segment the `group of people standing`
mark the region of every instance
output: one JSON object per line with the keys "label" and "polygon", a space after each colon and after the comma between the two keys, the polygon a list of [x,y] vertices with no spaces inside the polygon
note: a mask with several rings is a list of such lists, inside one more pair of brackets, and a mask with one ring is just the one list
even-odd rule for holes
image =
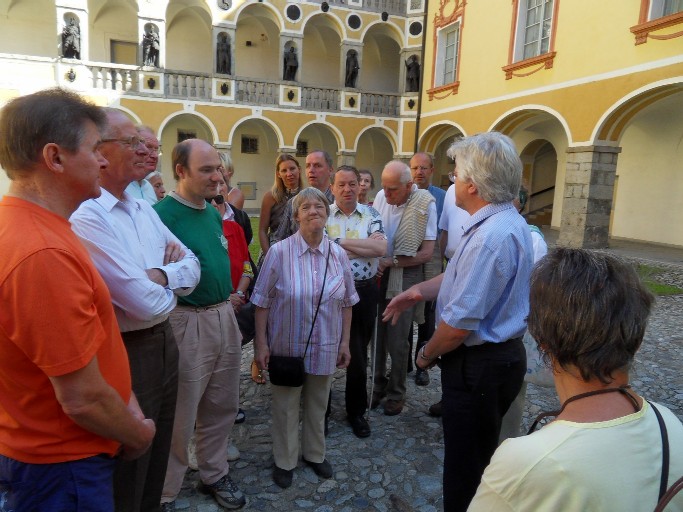
{"label": "group of people standing", "polygon": [[[200,491],[212,495],[221,507],[237,510],[247,501],[233,480],[228,457],[229,436],[239,411],[241,344],[253,337],[255,370],[264,377],[283,356],[303,369],[303,383],[271,382],[273,481],[281,488],[291,487],[299,457],[322,479],[335,475],[324,446],[332,378],[336,368],[346,368],[345,408],[351,429],[358,438],[373,435],[366,417],[368,408],[382,405],[385,416],[399,415],[405,406],[408,363],[416,362],[416,383],[428,383],[428,369],[441,365],[444,442],[444,510],[478,510],[604,510],[605,465],[583,463],[598,449],[603,463],[621,446],[638,447],[619,463],[619,483],[612,485],[608,502],[620,510],[644,510],[657,501],[647,493],[660,483],[655,413],[667,430],[671,473],[667,485],[683,472],[683,426],[668,409],[647,403],[628,387],[628,368],[642,340],[652,298],[629,267],[607,256],[579,250],[559,249],[534,266],[532,234],[514,202],[518,197],[523,169],[512,140],[498,133],[484,133],[454,141],[447,154],[456,162],[448,193],[431,185],[434,162],[426,152],[385,164],[373,206],[365,204],[373,180],[350,165],[334,169],[330,155],[318,149],[305,156],[306,189],[297,159],[281,154],[276,161],[274,187],[264,196],[258,235],[264,255],[258,270],[246,250],[252,234],[239,207],[227,204],[231,167],[208,142],[190,138],[172,148],[175,189],[153,205],[132,195],[157,163],[160,144],[151,129],[133,124],[121,111],[97,107],[58,88],[13,99],[0,113],[0,163],[12,182],[0,205],[0,249],[5,259],[0,274],[0,499],[6,511],[173,510],[189,463],[188,445],[194,432]],[[520,391],[526,370],[525,335],[527,319],[538,346],[548,356],[563,407],[558,419],[530,438],[506,441],[495,456],[503,418]],[[377,331],[371,364],[374,394],[367,393],[369,346]],[[581,482],[581,489],[551,480],[562,472]],[[410,347],[412,322],[422,324],[414,357]]]}

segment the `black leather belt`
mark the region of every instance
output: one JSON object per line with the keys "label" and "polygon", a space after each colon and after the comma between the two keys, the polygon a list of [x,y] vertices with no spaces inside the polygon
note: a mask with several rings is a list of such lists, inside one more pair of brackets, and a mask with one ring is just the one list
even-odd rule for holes
{"label": "black leather belt", "polygon": [[153,326],[148,328],[130,331],[122,332],[121,334],[123,338],[130,338],[143,337],[164,331],[166,327],[169,323],[169,319],[167,319]]}
{"label": "black leather belt", "polygon": [[354,281],[355,287],[357,289],[366,287],[371,286],[376,286],[376,277],[372,277],[367,279]]}

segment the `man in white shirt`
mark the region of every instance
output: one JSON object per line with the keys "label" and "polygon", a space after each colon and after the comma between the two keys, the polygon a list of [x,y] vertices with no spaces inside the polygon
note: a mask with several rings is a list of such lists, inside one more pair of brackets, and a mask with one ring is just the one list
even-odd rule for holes
{"label": "man in white shirt", "polygon": [[144,177],[155,171],[157,167],[161,148],[159,141],[151,128],[143,125],[137,127],[140,138],[142,138],[147,149],[148,153],[145,163],[146,175],[141,179],[132,181],[126,188],[126,192],[136,199],[144,199],[151,205],[153,205],[159,200],[154,185]]}
{"label": "man in white shirt", "polygon": [[144,456],[133,462],[118,461],[114,478],[115,510],[136,511],[155,510],[159,507],[170,446],[175,410],[178,370],[178,349],[167,317],[176,304],[176,295],[190,294],[199,281],[200,269],[197,258],[166,227],[147,201],[134,199],[125,190],[129,183],[145,175],[148,150],[134,125],[121,111],[106,109],[107,125],[100,144],[100,151],[110,164],[101,173],[102,196],[83,203],[71,217],[72,228],[86,247],[109,289],[130,362],[133,387],[142,411],[156,422],[157,430],[152,447]]}
{"label": "man in white shirt", "polygon": [[[432,258],[437,234],[437,214],[434,197],[426,190],[422,190],[413,184],[410,168],[404,162],[392,161],[387,164],[382,173],[382,189],[376,197],[373,206],[381,215],[387,240],[387,251],[384,257],[380,258],[378,275],[381,276],[379,311],[380,317],[391,298],[415,284],[424,280],[423,265]],[[375,385],[372,401],[373,408],[378,406],[382,398],[386,397],[384,413],[391,416],[399,414],[404,407],[406,389],[405,385],[409,352],[408,334],[415,310],[415,305],[402,313],[395,325],[379,322],[375,368]],[[387,378],[386,374],[387,353],[391,358],[391,370]]]}

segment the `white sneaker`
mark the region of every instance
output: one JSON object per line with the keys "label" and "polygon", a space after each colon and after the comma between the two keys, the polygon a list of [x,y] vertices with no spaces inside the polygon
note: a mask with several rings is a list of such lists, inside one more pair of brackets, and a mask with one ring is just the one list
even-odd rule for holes
{"label": "white sneaker", "polygon": [[188,444],[188,465],[191,470],[197,471],[198,467],[196,453],[196,439],[194,434],[193,434]]}
{"label": "white sneaker", "polygon": [[238,460],[240,457],[240,453],[238,449],[234,444],[231,438],[229,441],[227,453],[227,461],[232,462]]}

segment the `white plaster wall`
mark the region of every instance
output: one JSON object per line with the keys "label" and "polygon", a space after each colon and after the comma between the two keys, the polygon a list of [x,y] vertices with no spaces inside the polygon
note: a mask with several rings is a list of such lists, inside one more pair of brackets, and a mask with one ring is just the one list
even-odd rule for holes
{"label": "white plaster wall", "polygon": [[[283,65],[279,60],[279,31],[274,22],[267,18],[244,15],[238,20],[234,52],[235,60],[233,64],[236,76],[268,80],[282,80]],[[301,52],[298,48],[297,55],[301,69]],[[251,46],[247,46],[247,41],[251,41]]]}
{"label": "white plaster wall", "polygon": [[340,49],[341,40],[338,34],[332,27],[311,20],[306,26],[304,31],[303,54],[303,68],[301,64],[302,58],[300,53],[300,76],[303,83],[325,87],[339,88],[344,85],[340,75],[341,47]]}
{"label": "white plaster wall", "polygon": [[618,186],[613,207],[613,220],[611,236],[674,245],[683,246],[683,224],[681,217],[683,206],[683,94],[677,94],[662,100],[637,115],[626,129],[620,142],[622,150],[617,163]]}
{"label": "white plaster wall", "polygon": [[59,54],[58,50],[61,43],[61,31],[62,25],[57,26],[56,11],[54,2],[46,0],[32,0],[34,1],[13,2],[6,13],[0,13],[0,53],[52,57],[57,57]]}
{"label": "white plaster wall", "polygon": [[173,70],[186,70],[203,73],[211,73],[213,65],[212,32],[208,15],[202,11],[193,8],[181,10],[167,26],[166,45],[166,68]]}
{"label": "white plaster wall", "polygon": [[125,41],[140,44],[140,40],[137,30],[138,23],[137,18],[137,14],[133,9],[120,4],[112,4],[106,5],[89,20],[91,21],[89,47],[91,60],[99,62],[111,62],[110,47],[111,40]]}

